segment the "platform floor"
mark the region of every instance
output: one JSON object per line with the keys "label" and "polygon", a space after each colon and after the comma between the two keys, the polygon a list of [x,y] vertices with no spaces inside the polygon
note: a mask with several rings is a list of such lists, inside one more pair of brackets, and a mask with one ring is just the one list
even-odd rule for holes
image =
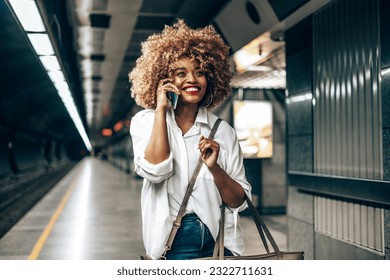
{"label": "platform floor", "polygon": [[[0,240],[0,259],[21,260],[30,259],[53,260],[71,260],[76,259],[99,260],[138,260],[140,254],[144,252],[141,229],[140,197],[142,181],[131,174],[127,174],[108,163],[89,156],[79,163],[33,208]],[[241,219],[243,228],[246,254],[265,252],[254,224],[249,217],[242,216]],[[265,221],[281,250],[286,250],[287,245],[286,230],[286,216],[264,216]]]}

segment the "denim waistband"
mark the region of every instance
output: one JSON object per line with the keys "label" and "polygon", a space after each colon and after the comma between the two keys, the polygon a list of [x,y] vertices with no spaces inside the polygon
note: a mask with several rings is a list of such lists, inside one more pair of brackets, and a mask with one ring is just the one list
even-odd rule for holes
{"label": "denim waistband", "polygon": [[195,213],[190,213],[186,214],[185,216],[183,216],[182,220],[186,219],[197,218],[198,218],[197,214]]}

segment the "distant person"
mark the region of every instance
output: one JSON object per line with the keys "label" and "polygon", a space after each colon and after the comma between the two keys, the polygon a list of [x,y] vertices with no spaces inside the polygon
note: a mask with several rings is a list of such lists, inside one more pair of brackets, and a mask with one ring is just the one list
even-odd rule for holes
{"label": "distant person", "polygon": [[[192,29],[179,19],[173,26],[166,26],[162,33],[151,35],[142,45],[142,54],[129,74],[131,85],[131,94],[138,105],[144,108],[132,118],[130,130],[133,142],[135,170],[144,179],[141,199],[143,226],[143,236],[146,253],[154,259],[159,259],[164,252],[167,239],[177,214],[188,184],[200,155],[204,163],[198,176],[183,219],[171,249],[166,254],[166,259],[189,259],[212,256],[215,240],[218,234],[222,203],[226,203],[225,224],[225,255],[241,255],[244,247],[238,212],[246,208],[245,193],[250,196],[251,187],[246,178],[243,163],[243,158],[235,131],[227,122],[222,121],[213,140],[207,138],[214,123],[218,118],[207,110],[219,104],[231,93],[228,47],[211,25],[201,29]],[[175,110],[169,97],[171,92],[177,95],[178,101]]]}

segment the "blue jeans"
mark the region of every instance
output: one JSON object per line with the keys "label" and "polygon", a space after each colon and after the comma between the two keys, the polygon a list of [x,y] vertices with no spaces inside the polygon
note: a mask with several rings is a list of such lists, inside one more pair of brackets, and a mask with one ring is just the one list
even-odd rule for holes
{"label": "blue jeans", "polygon": [[[167,252],[166,257],[167,260],[181,260],[198,258],[205,257],[210,257],[213,255],[213,251],[215,242],[212,235],[207,227],[199,218],[196,214],[192,213],[191,214],[185,215],[182,220],[181,225],[175,237],[171,250]],[[229,250],[225,248],[225,256],[232,256],[233,254]]]}

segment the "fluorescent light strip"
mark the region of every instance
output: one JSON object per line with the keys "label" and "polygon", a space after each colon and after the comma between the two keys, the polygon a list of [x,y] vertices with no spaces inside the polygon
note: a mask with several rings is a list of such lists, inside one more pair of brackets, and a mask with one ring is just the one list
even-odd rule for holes
{"label": "fluorescent light strip", "polygon": [[70,94],[70,90],[67,82],[65,81],[59,81],[55,83],[54,84],[54,85],[59,92],[69,92]]}
{"label": "fluorescent light strip", "polygon": [[39,12],[35,2],[32,0],[27,1],[27,0],[23,1],[19,0],[9,0],[10,4],[11,4],[13,9],[25,31],[30,32],[44,32],[46,31]]}
{"label": "fluorescent light strip", "polygon": [[59,96],[60,96],[84,143],[87,149],[91,151],[92,147],[84,127],[82,123],[67,82],[64,76],[57,59],[54,55],[55,53],[49,37],[47,33],[28,33],[31,32],[46,32],[43,22],[38,9],[34,1],[32,0],[8,0],[25,31],[31,43],[42,63],[53,83],[58,91]]}
{"label": "fluorescent light strip", "polygon": [[61,69],[60,65],[56,56],[41,56],[39,57],[44,67],[47,71],[52,71],[61,70]]}
{"label": "fluorescent light strip", "polygon": [[53,83],[57,83],[63,81],[65,81],[65,77],[62,71],[58,71],[59,70],[55,71],[48,71],[48,74]]}
{"label": "fluorescent light strip", "polygon": [[54,50],[51,43],[48,35],[46,34],[40,34],[31,33],[27,34],[35,50],[38,55],[55,55]]}

